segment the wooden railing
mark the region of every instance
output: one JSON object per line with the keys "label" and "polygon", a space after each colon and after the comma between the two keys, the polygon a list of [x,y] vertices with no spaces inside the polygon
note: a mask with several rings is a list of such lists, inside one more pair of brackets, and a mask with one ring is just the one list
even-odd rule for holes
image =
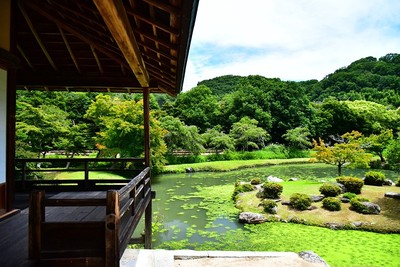
{"label": "wooden railing", "polygon": [[[125,177],[134,177],[144,169],[144,158],[78,158],[66,159],[16,159],[16,173],[15,186],[17,191],[30,191],[34,189],[44,189],[48,191],[85,191],[108,189],[112,188],[117,189],[129,182],[129,179],[96,179],[90,177],[90,173],[94,171],[98,171],[122,174]],[[55,173],[58,172],[83,172],[81,179],[54,179],[42,178],[51,173]],[[127,167],[128,163],[132,166]]]}
{"label": "wooden railing", "polygon": [[[39,260],[41,265],[48,266],[103,266],[110,267],[119,266],[120,259],[131,238],[133,232],[143,214],[145,214],[145,248],[151,248],[151,199],[152,195],[150,181],[150,168],[145,168],[140,174],[135,177],[126,185],[118,190],[110,190],[105,194],[90,199],[90,193],[68,193],[61,193],[49,199],[45,197],[44,191],[32,191],[30,200],[29,223],[29,255],[31,259]],[[78,213],[81,217],[72,215]]]}

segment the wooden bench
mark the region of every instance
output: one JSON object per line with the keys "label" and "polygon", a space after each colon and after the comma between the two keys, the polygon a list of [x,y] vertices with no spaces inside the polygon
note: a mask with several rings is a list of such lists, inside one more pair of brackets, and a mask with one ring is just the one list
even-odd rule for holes
{"label": "wooden bench", "polygon": [[119,266],[119,261],[130,240],[133,233],[141,217],[145,213],[145,247],[151,248],[151,192],[149,168],[147,168],[119,190],[114,190],[91,192],[67,192],[58,194],[50,198],[45,198],[45,191],[33,191],[30,197],[29,220],[29,258],[40,261],[41,266]]}

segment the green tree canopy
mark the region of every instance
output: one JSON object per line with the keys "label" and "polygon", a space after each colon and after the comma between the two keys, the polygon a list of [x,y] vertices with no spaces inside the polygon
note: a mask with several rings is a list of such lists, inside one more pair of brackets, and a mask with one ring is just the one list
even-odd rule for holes
{"label": "green tree canopy", "polygon": [[257,126],[258,122],[254,119],[250,119],[249,117],[244,117],[238,122],[233,124],[230,134],[236,141],[236,148],[243,151],[246,151],[254,149],[259,149],[265,147],[265,142],[269,140],[269,136],[267,132],[263,129]]}

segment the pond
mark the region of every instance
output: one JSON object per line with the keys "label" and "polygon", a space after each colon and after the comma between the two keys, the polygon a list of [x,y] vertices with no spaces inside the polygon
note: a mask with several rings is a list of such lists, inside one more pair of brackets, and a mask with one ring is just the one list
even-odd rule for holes
{"label": "pond", "polygon": [[[274,175],[284,179],[292,177],[316,181],[334,179],[336,175],[336,167],[322,164],[292,164],[288,165],[253,168],[229,172],[213,172],[159,175],[154,177],[152,186],[156,193],[156,198],[153,202],[153,219],[155,223],[153,241],[153,247],[159,249],[229,250],[282,251],[290,251],[299,252],[305,250],[313,250],[321,256],[332,266],[375,266],[400,266],[400,257],[394,244],[400,243],[400,235],[387,235],[375,233],[358,231],[335,231],[320,227],[280,223],[267,223],[260,225],[244,225],[237,222],[237,216],[240,211],[235,208],[231,198],[235,181],[240,180],[250,180],[257,177],[264,178],[270,175]],[[345,169],[343,175],[352,175],[362,177],[367,170],[351,170]],[[387,177],[393,179],[397,179],[397,174],[393,172],[385,172]],[[346,251],[338,250],[338,247],[350,250]]]}

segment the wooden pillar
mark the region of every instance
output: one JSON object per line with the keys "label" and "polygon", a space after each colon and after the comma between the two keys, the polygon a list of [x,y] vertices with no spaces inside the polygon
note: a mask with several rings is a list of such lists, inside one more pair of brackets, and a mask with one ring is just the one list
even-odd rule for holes
{"label": "wooden pillar", "polygon": [[150,167],[151,158],[150,147],[150,108],[149,97],[150,97],[148,88],[143,88],[143,99],[144,119],[144,134],[145,160],[145,167]]}
{"label": "wooden pillar", "polygon": [[[150,168],[151,162],[150,139],[150,100],[149,102],[150,94],[150,89],[144,87],[143,92],[143,98],[144,116],[144,120],[145,154],[145,166]],[[152,201],[151,199],[145,210],[145,249],[151,249],[152,235]],[[149,185],[151,188],[151,179]],[[149,172],[149,176],[151,175]]]}
{"label": "wooden pillar", "polygon": [[14,171],[15,167],[15,123],[16,81],[15,77],[18,64],[18,58],[13,55],[16,49],[15,40],[13,32],[13,16],[15,9],[15,5],[16,1],[6,0],[1,0],[0,3],[0,86],[0,146],[0,183],[5,190],[0,190],[1,203],[5,203],[0,208],[4,208],[8,211],[12,211],[14,207],[14,183],[15,175]]}

